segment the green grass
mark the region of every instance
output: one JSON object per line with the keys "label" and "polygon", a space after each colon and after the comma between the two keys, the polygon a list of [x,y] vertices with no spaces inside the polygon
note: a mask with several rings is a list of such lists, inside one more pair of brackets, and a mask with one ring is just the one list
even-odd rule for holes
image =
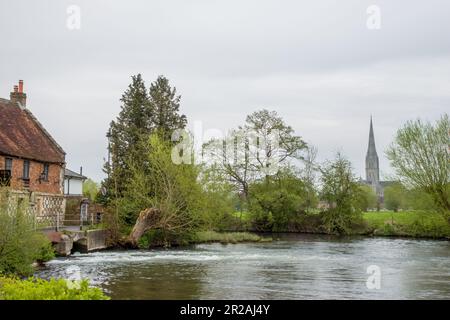
{"label": "green grass", "polygon": [[264,238],[258,235],[252,233],[246,232],[227,232],[205,231],[201,231],[196,233],[194,240],[193,238],[193,243],[203,243],[214,242],[227,243],[250,242],[260,242],[271,241],[271,238]]}
{"label": "green grass", "polygon": [[363,216],[369,231],[376,235],[397,236],[427,237],[436,238],[450,238],[450,225],[441,214],[435,212],[419,211],[404,211],[400,212],[384,211],[379,212],[366,212]]}

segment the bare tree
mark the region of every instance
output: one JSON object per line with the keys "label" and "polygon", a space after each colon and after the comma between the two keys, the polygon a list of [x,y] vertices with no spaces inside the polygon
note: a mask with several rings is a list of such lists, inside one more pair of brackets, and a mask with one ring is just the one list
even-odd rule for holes
{"label": "bare tree", "polygon": [[242,194],[246,197],[248,196],[248,186],[249,182],[275,174],[279,167],[289,163],[290,159],[303,159],[303,151],[307,149],[307,144],[298,136],[294,134],[294,130],[284,122],[282,118],[274,111],[271,112],[265,109],[253,113],[247,117],[245,124],[236,130],[231,131],[229,135],[224,139],[215,139],[210,141],[204,145],[204,150],[208,155],[206,158],[213,162],[221,170],[230,177],[230,181],[234,183]]}

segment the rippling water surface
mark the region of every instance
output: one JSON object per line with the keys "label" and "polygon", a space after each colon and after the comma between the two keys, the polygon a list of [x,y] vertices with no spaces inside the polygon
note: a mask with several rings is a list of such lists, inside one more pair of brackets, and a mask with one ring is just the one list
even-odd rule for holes
{"label": "rippling water surface", "polygon": [[[66,277],[74,270],[79,270],[83,278],[89,278],[93,284],[102,288],[114,299],[418,299],[450,299],[450,241],[416,240],[381,238],[338,238],[325,236],[277,235],[279,239],[270,243],[220,244],[206,244],[180,249],[137,251],[107,251],[85,254],[76,254],[72,257],[55,259],[35,275],[42,277]],[[381,289],[368,289],[366,283],[368,276],[367,267],[372,265],[379,266],[381,273]]]}

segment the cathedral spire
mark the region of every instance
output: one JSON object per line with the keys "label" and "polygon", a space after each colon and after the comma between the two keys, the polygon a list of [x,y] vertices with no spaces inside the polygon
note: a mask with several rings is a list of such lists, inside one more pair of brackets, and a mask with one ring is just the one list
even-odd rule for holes
{"label": "cathedral spire", "polygon": [[369,139],[368,150],[367,155],[377,155],[375,143],[374,133],[373,126],[372,116],[371,114],[370,121],[370,126]]}
{"label": "cathedral spire", "polygon": [[371,117],[370,122],[369,141],[367,153],[366,158],[366,180],[372,184],[378,185],[379,181],[379,161],[378,156],[376,150],[374,134],[372,116]]}

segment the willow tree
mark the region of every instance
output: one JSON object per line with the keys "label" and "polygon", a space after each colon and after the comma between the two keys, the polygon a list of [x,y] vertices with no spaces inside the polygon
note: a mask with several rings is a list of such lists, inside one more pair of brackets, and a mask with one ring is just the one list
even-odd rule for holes
{"label": "willow tree", "polygon": [[134,157],[130,157],[129,164],[131,175],[123,197],[120,202],[121,210],[121,220],[129,226],[135,223],[140,211],[150,208],[159,215],[148,228],[158,229],[162,231],[165,236],[179,236],[187,234],[201,223],[203,211],[203,191],[201,185],[197,181],[199,172],[197,167],[192,164],[176,164],[172,161],[171,154],[172,145],[169,141],[165,141],[158,134],[153,134],[139,144],[146,160],[143,164]]}
{"label": "willow tree", "polygon": [[396,172],[396,173],[405,185],[422,190],[431,196],[435,203],[444,213],[450,222],[450,145],[450,122],[448,114],[444,114],[434,125],[429,122],[424,122],[420,120],[412,121],[408,121],[397,133],[394,141],[386,152],[387,156]]}

